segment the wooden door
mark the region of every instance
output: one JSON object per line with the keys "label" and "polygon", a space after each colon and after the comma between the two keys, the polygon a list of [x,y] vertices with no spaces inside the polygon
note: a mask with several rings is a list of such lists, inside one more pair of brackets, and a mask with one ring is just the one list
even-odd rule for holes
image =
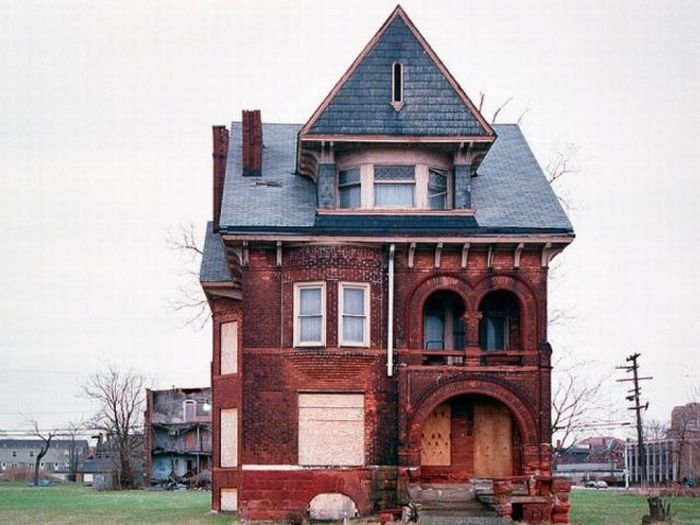
{"label": "wooden door", "polygon": [[513,432],[511,415],[506,407],[493,404],[476,404],[474,408],[474,476],[479,477],[504,477],[513,475]]}
{"label": "wooden door", "polygon": [[430,466],[450,466],[451,462],[451,409],[449,403],[443,403],[432,412],[424,424],[421,440],[421,465]]}

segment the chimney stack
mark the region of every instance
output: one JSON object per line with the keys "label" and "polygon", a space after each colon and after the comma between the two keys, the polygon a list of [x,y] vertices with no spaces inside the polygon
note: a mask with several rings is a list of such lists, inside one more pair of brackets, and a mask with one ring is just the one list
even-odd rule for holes
{"label": "chimney stack", "polygon": [[212,155],[213,159],[213,232],[219,232],[219,225],[226,168],[226,161],[228,152],[229,134],[225,126],[212,126],[213,138],[213,151]]}
{"label": "chimney stack", "polygon": [[262,172],[262,150],[263,146],[262,127],[260,110],[242,110],[242,160],[243,176],[261,176]]}

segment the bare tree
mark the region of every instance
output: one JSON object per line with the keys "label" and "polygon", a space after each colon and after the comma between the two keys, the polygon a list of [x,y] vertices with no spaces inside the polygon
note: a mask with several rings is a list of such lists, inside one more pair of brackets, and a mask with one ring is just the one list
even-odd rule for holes
{"label": "bare tree", "polygon": [[179,254],[183,269],[180,273],[181,283],[177,288],[174,297],[169,301],[171,308],[181,316],[185,325],[188,325],[196,329],[202,329],[207,323],[211,315],[207,300],[200,286],[198,269],[203,254],[202,245],[193,224],[179,226],[177,230],[169,232],[166,242],[167,247]]}
{"label": "bare tree", "polygon": [[666,438],[669,428],[668,423],[654,418],[649,418],[644,420],[643,426],[644,440],[646,442],[650,440],[658,440]]}
{"label": "bare tree", "polygon": [[558,374],[558,380],[555,385],[552,394],[552,420],[551,425],[552,435],[557,437],[557,450],[564,453],[581,438],[583,433],[589,432],[602,424],[610,412],[600,403],[599,394],[605,378],[601,377],[589,381],[579,373],[582,363],[578,363],[563,368]]}
{"label": "bare tree", "polygon": [[93,374],[82,388],[82,395],[99,403],[100,409],[89,422],[89,426],[105,433],[110,456],[113,460],[118,472],[118,488],[133,488],[135,484],[135,460],[142,452],[142,415],[144,410],[147,382],[144,376],[131,370],[121,371],[111,364],[107,369]]}
{"label": "bare tree", "polygon": [[55,431],[43,431],[39,429],[38,421],[32,419],[31,423],[33,428],[32,434],[37,437],[43,442],[38,453],[35,458],[33,484],[38,487],[39,483],[39,472],[41,461],[47,453],[51,446],[52,439],[59,434]]}

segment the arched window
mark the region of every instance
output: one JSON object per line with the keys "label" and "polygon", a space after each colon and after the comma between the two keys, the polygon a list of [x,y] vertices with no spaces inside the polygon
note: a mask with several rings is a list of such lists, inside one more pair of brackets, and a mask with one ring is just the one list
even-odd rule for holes
{"label": "arched window", "polygon": [[462,350],[465,346],[465,325],[463,319],[465,308],[462,299],[454,292],[443,290],[432,293],[425,302],[423,320],[424,318],[424,350]]}
{"label": "arched window", "polygon": [[479,328],[480,349],[485,350],[504,350],[517,349],[521,347],[520,309],[517,297],[511,292],[504,290],[498,290],[487,294],[482,300],[479,309],[482,315]]}
{"label": "arched window", "polygon": [[196,401],[192,400],[187,400],[183,402],[183,421],[194,421],[196,414]]}

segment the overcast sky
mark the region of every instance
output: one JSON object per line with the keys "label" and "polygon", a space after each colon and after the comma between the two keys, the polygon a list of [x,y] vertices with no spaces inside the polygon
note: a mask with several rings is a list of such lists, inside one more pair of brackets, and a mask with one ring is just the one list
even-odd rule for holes
{"label": "overcast sky", "polygon": [[[305,122],[396,5],[393,1],[314,2],[224,1],[0,1],[0,228],[2,240],[0,281],[0,430],[23,428],[32,416],[48,427],[89,416],[90,406],[77,396],[81,380],[108,362],[153,376],[157,387],[209,385],[210,327],[198,332],[185,328],[167,304],[179,282],[182,263],[166,246],[167,231],[190,221],[202,229],[211,212],[211,125],[239,120],[241,109],[261,109],[265,122]],[[574,319],[549,331],[556,355],[590,364],[581,374],[610,375],[604,396],[624,408],[624,391],[614,384],[614,367],[632,352],[641,352],[642,374],[655,376],[642,386],[653,418],[667,419],[673,405],[686,402],[692,385],[700,385],[698,347],[700,274],[697,205],[700,195],[696,156],[700,116],[700,7],[696,1],[404,1],[402,6],[473,101],[486,92],[487,119],[501,102],[513,96],[498,122],[513,121],[527,108],[523,130],[542,165],[560,149],[574,143],[579,172],[560,180],[556,189],[568,198],[577,239],[557,261],[562,268],[551,285],[550,304]]]}

